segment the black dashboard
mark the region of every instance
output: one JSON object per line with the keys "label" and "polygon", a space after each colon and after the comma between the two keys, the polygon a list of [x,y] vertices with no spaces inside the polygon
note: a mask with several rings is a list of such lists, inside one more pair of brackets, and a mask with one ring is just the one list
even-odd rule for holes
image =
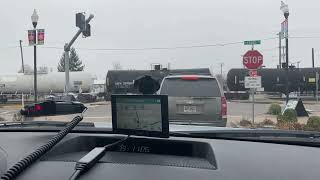
{"label": "black dashboard", "polygon": [[[128,141],[113,148],[105,154],[93,168],[78,179],[89,179],[132,180],[136,179],[143,180],[161,180],[165,179],[176,180],[202,179],[235,180],[235,179],[246,180],[294,179],[315,180],[320,178],[320,149],[315,147],[298,146],[267,143],[240,141],[231,140],[170,137],[169,139],[137,137],[131,137]],[[17,179],[32,180],[44,179],[49,180],[66,180],[70,177],[74,170],[75,163],[82,157],[95,147],[105,145],[116,141],[126,136],[119,135],[105,134],[70,133],[59,143],[39,160],[17,177]],[[57,133],[54,132],[0,132],[0,173],[2,173],[28,154],[45,143]]]}

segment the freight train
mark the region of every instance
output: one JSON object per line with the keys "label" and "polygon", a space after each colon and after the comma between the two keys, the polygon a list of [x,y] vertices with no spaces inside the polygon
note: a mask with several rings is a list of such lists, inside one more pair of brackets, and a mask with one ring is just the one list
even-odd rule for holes
{"label": "freight train", "polygon": [[[288,80],[288,93],[293,92],[301,92],[299,93],[314,92],[316,89],[316,72],[320,73],[320,68],[290,68],[287,73],[286,69],[279,69],[263,68],[257,70],[260,77],[261,75],[262,87],[264,88],[264,92],[275,92],[279,93],[286,94],[286,83]],[[249,90],[244,87],[244,82],[245,76],[248,76],[248,69],[231,69],[227,75],[227,84],[229,91],[236,91],[243,92]]]}
{"label": "freight train", "polygon": [[186,69],[170,69],[163,68],[165,69],[151,70],[109,70],[106,77],[106,87],[105,100],[110,100],[111,93],[112,94],[134,94],[138,93],[138,89],[134,88],[134,81],[138,78],[144,75],[150,75],[160,83],[164,77],[169,76],[167,75],[187,74],[208,75],[212,75],[209,68]]}

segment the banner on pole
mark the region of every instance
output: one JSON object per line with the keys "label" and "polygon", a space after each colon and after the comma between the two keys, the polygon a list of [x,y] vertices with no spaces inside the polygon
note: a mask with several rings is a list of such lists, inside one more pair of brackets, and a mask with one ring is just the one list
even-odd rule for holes
{"label": "banner on pole", "polygon": [[287,38],[288,36],[288,20],[287,19],[285,20],[281,23],[281,38],[284,39],[282,38]]}
{"label": "banner on pole", "polygon": [[36,45],[36,30],[28,30],[28,36],[29,46],[33,46]]}
{"label": "banner on pole", "polygon": [[37,44],[39,45],[43,45],[44,43],[44,39],[45,35],[44,37],[45,30],[43,29],[38,29],[37,32],[37,38],[38,40]]}

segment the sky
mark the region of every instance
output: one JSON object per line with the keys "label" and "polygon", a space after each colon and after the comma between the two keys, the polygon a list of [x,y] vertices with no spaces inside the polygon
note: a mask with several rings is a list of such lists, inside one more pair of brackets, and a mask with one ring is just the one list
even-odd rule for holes
{"label": "sky", "polygon": [[[75,25],[75,13],[80,12],[86,12],[86,17],[93,13],[94,17],[91,22],[91,37],[85,38],[79,37],[73,45],[85,65],[85,70],[92,73],[100,78],[104,78],[108,70],[113,68],[113,64],[121,64],[122,69],[150,69],[151,63],[159,63],[166,67],[170,62],[170,68],[193,68],[210,67],[215,72],[220,73],[220,64],[223,63],[223,73],[226,74],[229,68],[242,68],[242,55],[252,47],[243,45],[244,40],[261,40],[261,45],[256,45],[255,49],[259,50],[264,56],[264,66],[269,67],[276,67],[279,61],[279,41],[276,34],[280,31],[280,24],[284,19],[279,0],[30,0],[26,1],[19,0],[1,1],[0,14],[2,24],[0,36],[0,74],[16,73],[21,68],[21,60],[19,44],[19,40],[23,40],[24,63],[33,66],[33,47],[28,46],[27,30],[32,28],[31,17],[33,10],[37,9],[39,16],[38,28],[45,28],[45,44],[37,48],[37,65],[42,66],[47,66],[55,71],[63,50],[64,44],[70,41],[78,29]],[[289,21],[289,61],[294,62],[300,61],[300,67],[311,67],[311,48],[315,48],[315,65],[320,66],[320,50],[319,46],[320,34],[320,24],[317,20],[320,15],[320,1],[314,0],[286,0],[290,10]]]}

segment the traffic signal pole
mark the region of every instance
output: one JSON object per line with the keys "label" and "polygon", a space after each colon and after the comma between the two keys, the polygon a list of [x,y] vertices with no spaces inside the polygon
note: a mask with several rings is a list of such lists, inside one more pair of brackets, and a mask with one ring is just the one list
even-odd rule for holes
{"label": "traffic signal pole", "polygon": [[[69,75],[69,55],[70,49],[73,44],[78,37],[83,31],[83,29],[79,29],[78,31],[71,40],[70,42],[65,44],[64,48],[64,52],[65,56],[64,55],[65,61],[65,93],[69,93],[70,88]],[[90,15],[86,21],[87,25],[89,23],[94,16],[95,15],[90,14]]]}

